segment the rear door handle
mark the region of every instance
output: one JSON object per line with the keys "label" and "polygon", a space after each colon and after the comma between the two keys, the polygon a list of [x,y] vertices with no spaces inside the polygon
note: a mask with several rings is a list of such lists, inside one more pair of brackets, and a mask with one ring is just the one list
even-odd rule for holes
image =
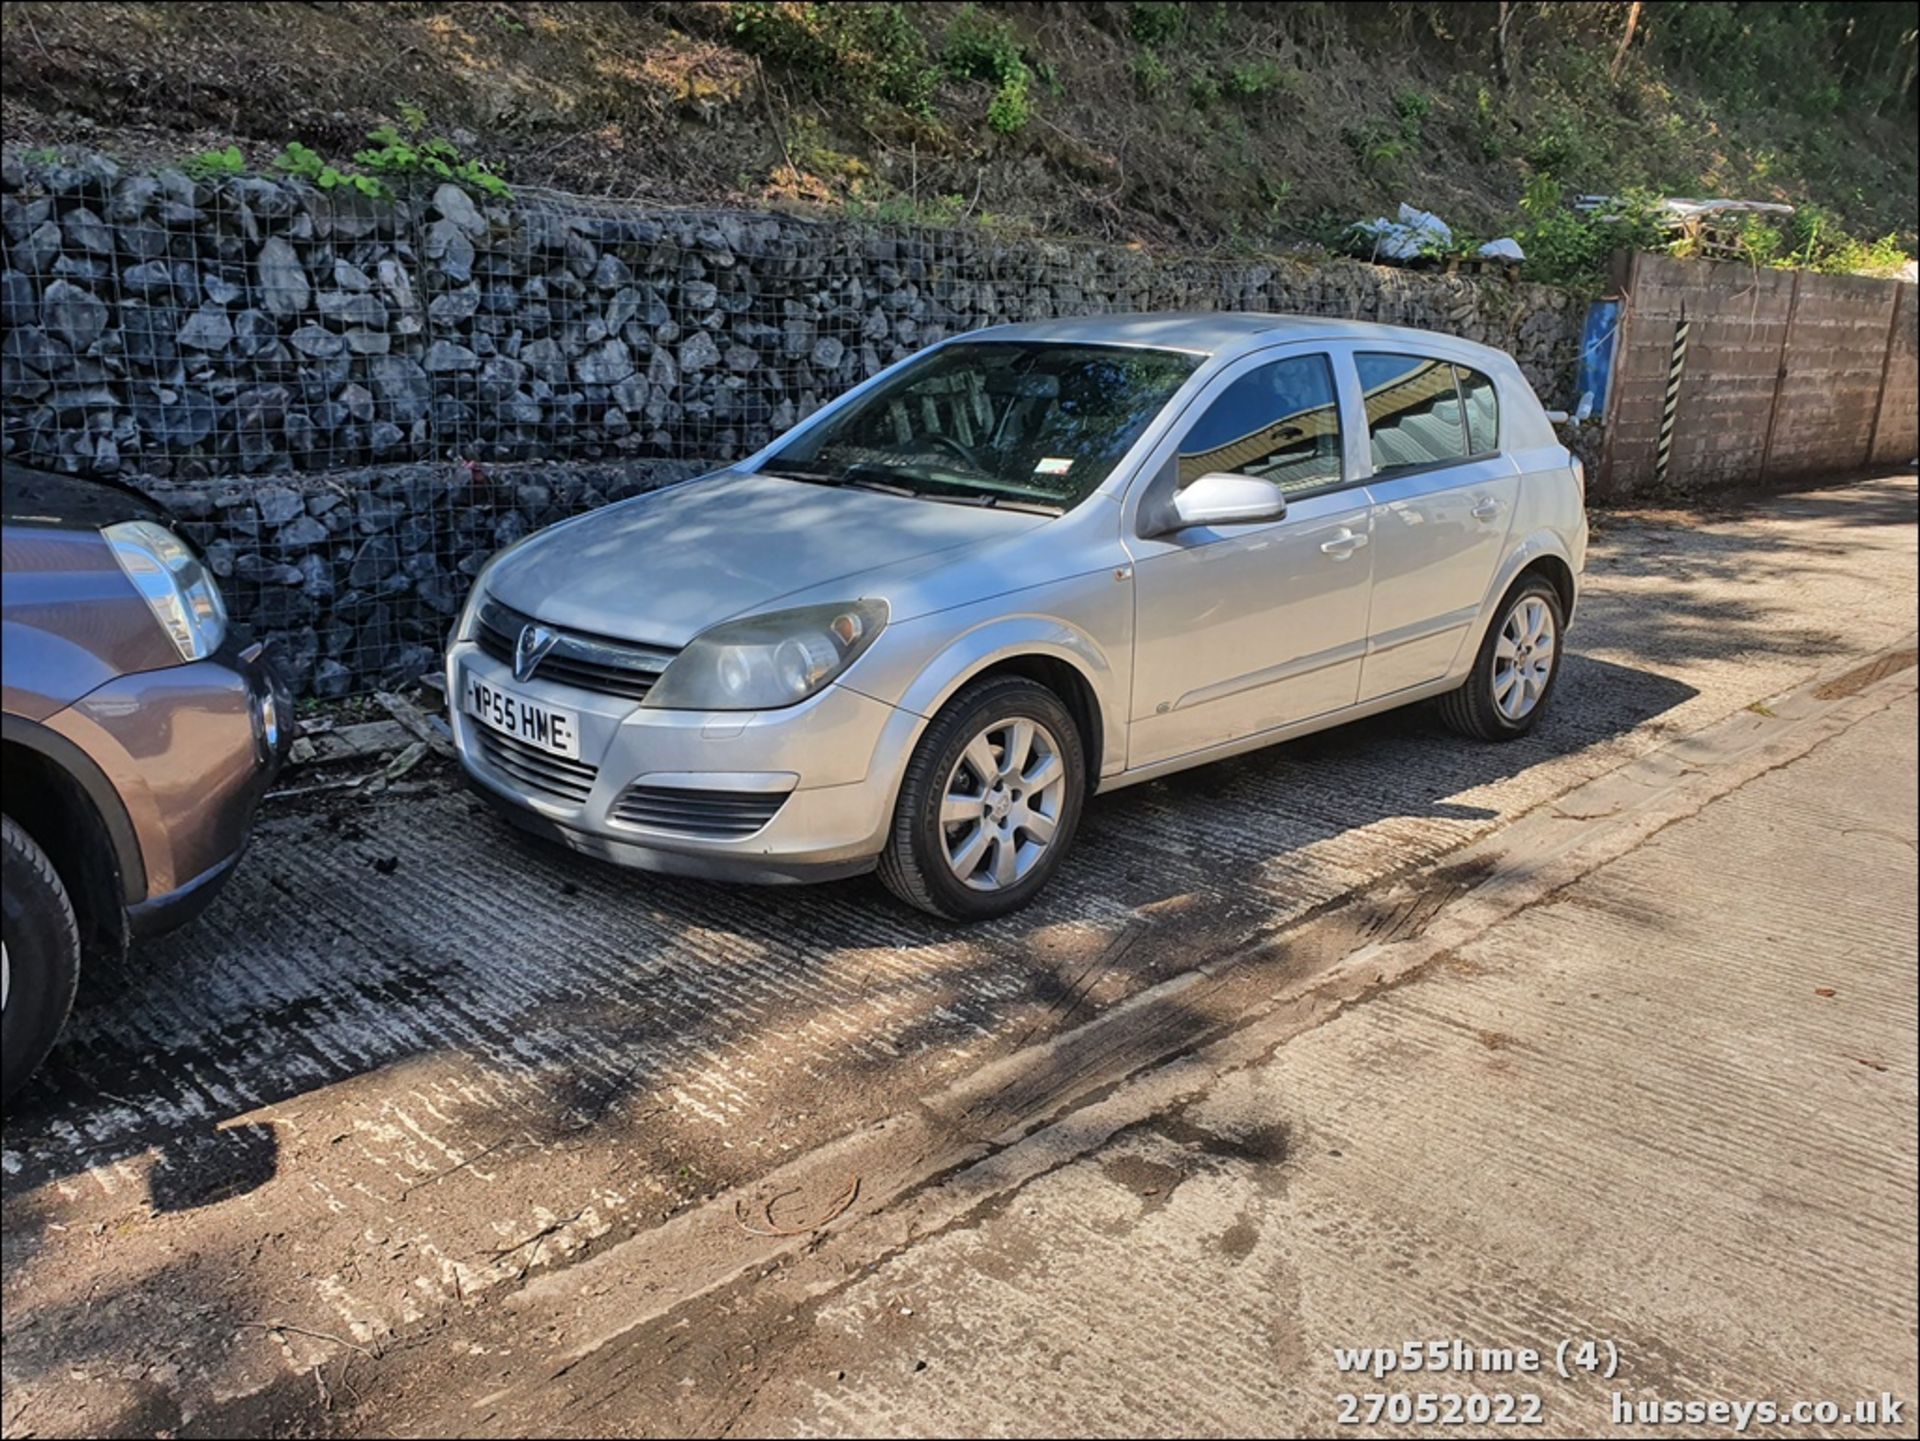
{"label": "rear door handle", "polygon": [[1500,509],[1499,503],[1491,497],[1484,497],[1471,510],[1472,517],[1482,521],[1490,521],[1496,518]]}
{"label": "rear door handle", "polygon": [[1349,557],[1356,550],[1365,546],[1368,542],[1368,537],[1343,528],[1336,536],[1321,544],[1320,548],[1323,553],[1342,559]]}

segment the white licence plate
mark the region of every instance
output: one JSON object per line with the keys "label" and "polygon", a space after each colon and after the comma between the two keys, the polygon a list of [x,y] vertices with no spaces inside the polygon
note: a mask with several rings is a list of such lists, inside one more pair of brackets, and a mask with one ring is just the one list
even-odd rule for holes
{"label": "white licence plate", "polygon": [[577,713],[534,701],[474,676],[469,675],[464,700],[465,710],[489,728],[556,755],[578,760],[580,750]]}

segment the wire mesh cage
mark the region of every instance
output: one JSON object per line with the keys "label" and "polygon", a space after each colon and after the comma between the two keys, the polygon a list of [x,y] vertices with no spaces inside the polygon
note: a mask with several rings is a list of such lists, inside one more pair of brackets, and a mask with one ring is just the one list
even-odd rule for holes
{"label": "wire mesh cage", "polygon": [[1534,328],[1521,362],[1542,373],[1570,365],[1579,320],[1544,297],[1459,277],[1408,276],[1367,266],[1177,254],[947,229],[722,211],[664,210],[527,189],[496,200],[449,183],[405,185],[387,199],[266,176],[123,172],[103,156],[29,164],[10,156],[0,177],[0,381],[6,458],[62,471],[132,478],[169,504],[227,584],[240,628],[276,638],[282,666],[301,693],[342,694],[430,669],[471,578],[495,548],[565,516],[748,455],[849,387],[935,340],[996,323],[1095,312],[1244,309],[1405,321],[1509,344]]}

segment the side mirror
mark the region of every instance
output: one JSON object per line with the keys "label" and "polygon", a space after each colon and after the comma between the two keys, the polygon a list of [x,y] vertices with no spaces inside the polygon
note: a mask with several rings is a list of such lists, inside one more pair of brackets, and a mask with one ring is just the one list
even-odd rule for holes
{"label": "side mirror", "polygon": [[1287,509],[1284,493],[1271,481],[1239,474],[1215,472],[1200,476],[1172,496],[1164,507],[1160,532],[1199,526],[1208,527],[1282,519]]}

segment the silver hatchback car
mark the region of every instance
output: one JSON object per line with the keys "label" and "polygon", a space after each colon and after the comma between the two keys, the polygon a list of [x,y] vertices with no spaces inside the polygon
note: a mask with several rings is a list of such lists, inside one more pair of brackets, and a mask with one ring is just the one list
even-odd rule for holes
{"label": "silver hatchback car", "polygon": [[472,781],[514,821],[589,854],[638,867],[748,881],[827,879],[871,869],[903,900],[956,921],[1000,916],[1030,901],[1062,862],[1089,796],[1433,696],[1455,728],[1491,741],[1525,734],[1550,700],[1588,539],[1581,473],[1513,359],[1496,349],[1421,331],[1261,314],[1110,315],[996,327],[943,341],[870,378],[737,466],[557,524],[499,553],[477,580],[446,659],[458,749]]}

